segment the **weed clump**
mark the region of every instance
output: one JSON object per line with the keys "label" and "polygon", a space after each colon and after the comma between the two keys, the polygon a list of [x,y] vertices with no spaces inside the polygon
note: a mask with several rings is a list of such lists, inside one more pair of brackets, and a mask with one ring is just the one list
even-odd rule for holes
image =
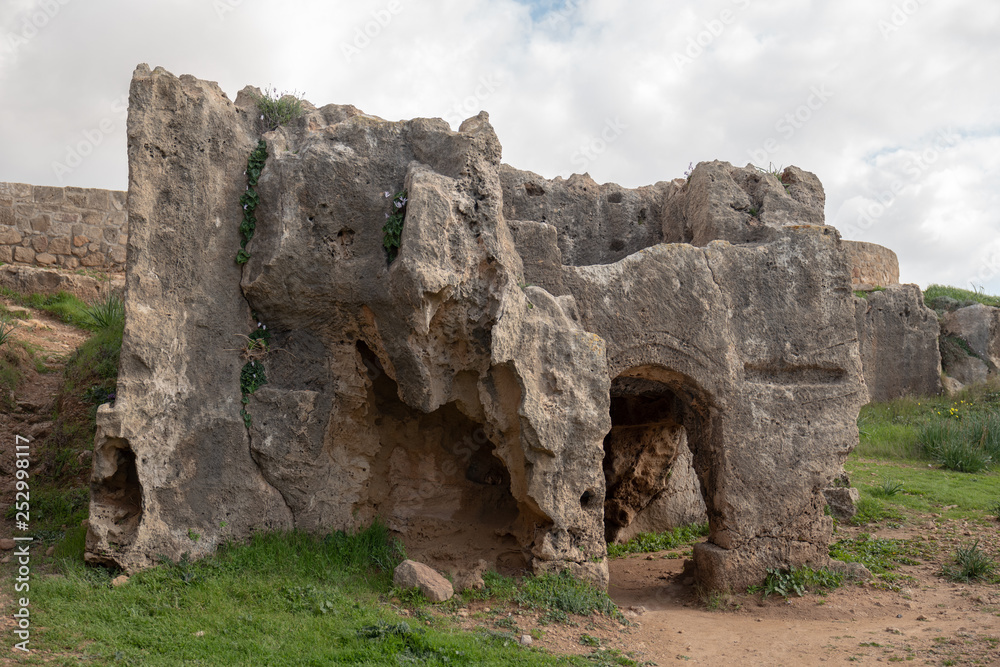
{"label": "weed clump", "polygon": [[996,570],[996,562],[989,554],[980,549],[978,539],[973,542],[964,544],[956,549],[953,559],[955,563],[944,567],[942,574],[951,581],[967,583],[976,580],[988,580],[993,577]]}
{"label": "weed clump", "polygon": [[264,89],[261,95],[255,97],[255,102],[260,115],[259,121],[262,133],[271,131],[294,120],[302,115],[304,110],[300,94],[294,91],[290,93],[285,92],[279,93],[276,88],[269,87]]}
{"label": "weed clump", "polygon": [[748,593],[761,593],[763,600],[774,593],[787,599],[792,593],[801,598],[809,590],[826,589],[833,589],[841,587],[845,575],[824,569],[815,570],[809,567],[793,568],[786,569],[768,569],[766,578],[762,584],[749,588]]}
{"label": "weed clump", "polygon": [[515,603],[527,608],[541,608],[549,610],[546,615],[547,620],[568,621],[567,613],[586,616],[596,612],[624,622],[624,617],[606,592],[572,576],[567,569],[558,574],[548,573],[536,576],[527,576],[518,584],[513,578],[491,571],[483,573],[484,586],[478,590],[468,589],[462,593],[464,600],[490,600]]}

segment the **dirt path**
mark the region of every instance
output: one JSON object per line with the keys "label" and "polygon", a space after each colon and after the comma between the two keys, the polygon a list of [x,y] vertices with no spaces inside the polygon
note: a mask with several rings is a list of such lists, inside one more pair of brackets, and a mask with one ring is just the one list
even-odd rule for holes
{"label": "dirt path", "polygon": [[[938,575],[956,545],[978,538],[993,556],[1000,556],[1000,524],[972,524],[953,522],[931,522],[894,529],[866,529],[874,536],[896,539],[925,538],[928,557],[919,564],[899,567],[899,591],[891,591],[872,582],[864,585],[849,584],[823,595],[810,594],[785,600],[775,595],[764,601],[757,595],[720,596],[711,601],[717,610],[709,610],[683,567],[683,559],[664,558],[664,553],[635,555],[611,561],[610,594],[632,623],[631,627],[579,618],[576,626],[547,626],[537,644],[554,652],[583,654],[593,650],[582,645],[588,636],[600,640],[600,646],[633,653],[635,660],[667,665],[684,662],[724,666],[800,666],[850,662],[860,664],[899,662],[936,665],[1000,665],[1000,585],[955,584]],[[842,526],[835,539],[856,537],[863,529]]]}
{"label": "dirt path", "polygon": [[[711,665],[782,665],[795,666],[848,661],[864,664],[914,660],[919,664],[1000,664],[1000,586],[953,584],[938,576],[940,562],[900,567],[900,573],[911,577],[897,593],[870,585],[848,585],[822,596],[793,597],[786,601],[776,596],[762,602],[758,596],[738,596],[722,602],[726,610],[707,611],[690,585],[684,585],[677,560],[646,560],[640,556],[613,562],[611,595],[622,608],[641,607],[647,610],[635,618],[639,625],[624,646],[661,665],[679,660]],[[951,534],[955,526],[944,526],[931,532]],[[900,538],[910,529],[879,536]],[[997,553],[996,533],[993,529],[993,553]]]}
{"label": "dirt path", "polygon": [[[12,337],[28,344],[35,352],[36,364],[27,364],[24,380],[12,399],[13,409],[5,408],[0,411],[0,517],[13,500],[14,482],[14,443],[16,436],[28,438],[33,442],[43,439],[53,428],[52,415],[56,396],[63,381],[62,371],[68,358],[87,337],[86,333],[43,312],[6,303],[13,310],[25,310],[31,314],[31,319],[17,321],[18,326]],[[11,534],[12,524],[9,520],[0,518],[0,532],[4,538]]]}

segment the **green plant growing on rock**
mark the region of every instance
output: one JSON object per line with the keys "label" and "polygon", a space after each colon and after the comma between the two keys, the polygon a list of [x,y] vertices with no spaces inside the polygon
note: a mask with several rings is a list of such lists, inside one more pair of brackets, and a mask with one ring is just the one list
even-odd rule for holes
{"label": "green plant growing on rock", "polygon": [[237,264],[243,265],[249,260],[250,255],[246,250],[247,243],[254,237],[256,223],[255,210],[259,203],[259,196],[255,189],[260,177],[268,155],[266,142],[260,138],[256,147],[249,157],[246,171],[247,183],[246,191],[241,196],[239,201],[243,211],[243,218],[239,229],[242,235],[241,248],[236,257]]}
{"label": "green plant growing on rock", "polygon": [[268,382],[263,360],[269,352],[270,338],[270,333],[263,323],[258,323],[258,328],[248,336],[246,336],[247,342],[243,349],[242,355],[246,362],[241,370],[240,377],[241,401],[242,405],[241,412],[245,427],[249,429],[252,423],[252,418],[246,407],[249,403],[249,396],[253,394],[262,386]]}
{"label": "green plant growing on rock", "polygon": [[294,120],[303,114],[303,107],[300,95],[297,91],[278,93],[277,89],[269,87],[264,89],[261,95],[254,98],[260,115],[260,121],[263,132],[271,131]]}
{"label": "green plant growing on rock", "polygon": [[386,250],[388,264],[392,263],[398,255],[401,245],[401,237],[406,213],[407,191],[403,190],[393,197],[388,191],[384,192],[385,199],[392,197],[393,210],[385,215],[386,221],[382,229],[384,234],[383,244]]}

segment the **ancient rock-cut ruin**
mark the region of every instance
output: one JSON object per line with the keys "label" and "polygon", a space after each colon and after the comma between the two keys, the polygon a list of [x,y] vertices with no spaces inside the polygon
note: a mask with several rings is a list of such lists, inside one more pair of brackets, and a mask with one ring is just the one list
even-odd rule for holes
{"label": "ancient rock-cut ruin", "polygon": [[[222,541],[266,529],[346,530],[381,517],[412,550],[445,571],[487,567],[571,572],[607,584],[606,542],[658,524],[659,516],[707,513],[711,536],[695,550],[696,576],[706,587],[740,589],[763,579],[765,568],[827,564],[832,523],[822,494],[857,441],[856,416],[866,400],[849,261],[836,229],[823,224],[823,190],[815,176],[791,166],[779,177],[719,162],[701,163],[687,179],[633,189],[597,184],[586,175],[551,180],[501,164],[501,146],[485,112],[465,121],[456,133],[440,118],[388,122],[346,105],[306,106],[302,118],[263,135],[270,153],[258,184],[257,226],[245,266],[236,264],[247,158],[260,136],[250,89],[231,102],[214,83],[139,66],[132,81],[128,126],[129,152],[127,314],[116,404],[99,409],[87,559],[133,569],[151,565],[157,555],[210,554]],[[264,326],[272,335],[264,385],[247,398],[248,429],[241,414],[245,335]],[[382,227],[394,192],[408,195],[400,256],[387,263]],[[672,495],[689,497],[686,506],[668,502]]]}

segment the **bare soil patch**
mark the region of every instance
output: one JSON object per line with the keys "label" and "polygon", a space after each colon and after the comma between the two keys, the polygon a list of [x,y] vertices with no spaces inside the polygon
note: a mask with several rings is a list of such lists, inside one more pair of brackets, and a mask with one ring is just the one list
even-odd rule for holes
{"label": "bare soil patch", "polygon": [[855,537],[865,531],[876,537],[910,540],[923,538],[927,557],[918,564],[898,567],[899,581],[891,585],[881,581],[850,583],[822,595],[813,593],[787,599],[742,593],[706,598],[699,593],[677,552],[638,554],[612,561],[610,594],[630,621],[625,625],[604,617],[571,617],[569,623],[547,622],[543,613],[474,602],[453,615],[461,627],[509,633],[515,637],[533,634],[532,645],[557,653],[587,655],[601,649],[614,649],[630,655],[638,663],[673,664],[679,661],[711,665],[780,665],[795,666],[850,662],[860,664],[899,662],[935,665],[1000,665],[1000,585],[979,583],[956,584],[940,575],[956,546],[979,538],[980,546],[995,557],[1000,556],[1000,523],[947,521],[928,516],[923,521],[900,527],[840,527],[835,539]]}

